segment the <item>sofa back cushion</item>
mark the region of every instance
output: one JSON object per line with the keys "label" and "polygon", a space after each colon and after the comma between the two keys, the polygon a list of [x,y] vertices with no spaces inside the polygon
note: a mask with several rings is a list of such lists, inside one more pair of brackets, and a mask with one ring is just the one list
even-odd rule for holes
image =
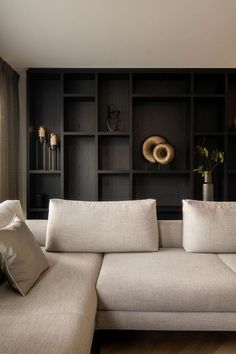
{"label": "sofa back cushion", "polygon": [[46,243],[46,250],[51,251],[74,252],[127,252],[158,251],[158,234],[156,210],[156,200],[121,201],[115,202],[95,202],[73,201],[54,199],[50,201]]}
{"label": "sofa back cushion", "polygon": [[236,202],[210,202],[191,200],[183,200],[183,243],[184,249],[188,252],[197,252],[220,253],[232,253],[236,252]]}
{"label": "sofa back cushion", "polygon": [[183,224],[182,220],[159,220],[158,222],[159,234],[159,247],[164,248],[182,248],[183,246]]}

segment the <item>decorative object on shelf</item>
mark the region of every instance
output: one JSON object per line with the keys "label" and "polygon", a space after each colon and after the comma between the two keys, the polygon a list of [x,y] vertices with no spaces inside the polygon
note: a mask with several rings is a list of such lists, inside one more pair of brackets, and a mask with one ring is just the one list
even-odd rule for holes
{"label": "decorative object on shelf", "polygon": [[109,104],[108,107],[108,111],[106,121],[107,127],[110,132],[112,132],[117,131],[118,127],[118,122],[120,114],[120,109],[119,111],[115,104]]}
{"label": "decorative object on shelf", "polygon": [[203,145],[197,145],[197,151],[200,156],[202,159],[202,164],[197,167],[194,171],[200,174],[201,174],[204,179],[202,187],[202,199],[205,201],[213,201],[214,199],[214,186],[212,180],[212,174],[215,169],[219,164],[223,164],[224,160],[224,152],[217,149],[218,148],[211,150],[207,149],[207,147]]}
{"label": "decorative object on shelf", "polygon": [[60,165],[59,148],[58,139],[56,134],[52,133],[51,133],[50,137],[49,146],[49,170],[58,170],[60,169]]}
{"label": "decorative object on shelf", "polygon": [[156,162],[162,165],[166,165],[173,161],[175,155],[175,151],[173,147],[168,143],[161,143],[157,145],[156,145],[153,150],[153,156]]}
{"label": "decorative object on shelf", "polygon": [[152,163],[156,163],[156,161],[153,156],[153,150],[155,147],[156,146],[161,143],[165,143],[166,141],[163,137],[159,136],[151,136],[146,139],[145,140],[142,147],[142,151],[144,158],[148,161]]}
{"label": "decorative object on shelf", "polygon": [[214,186],[212,182],[212,175],[211,171],[206,171],[206,173],[204,175],[204,179],[202,187],[202,199],[205,201],[213,201],[214,199]]}
{"label": "decorative object on shelf", "polygon": [[38,130],[38,137],[36,140],[36,169],[41,170],[41,169],[46,170],[47,168],[47,162],[46,153],[47,149],[46,148],[47,144],[46,135],[46,131],[44,127],[42,126],[40,126]]}
{"label": "decorative object on shelf", "polygon": [[152,163],[157,163],[161,165],[166,165],[172,162],[174,158],[175,154],[175,151],[172,145],[169,144],[166,140],[166,139],[160,136],[151,136],[146,139],[145,140],[142,147],[142,151],[144,158],[148,161]]}

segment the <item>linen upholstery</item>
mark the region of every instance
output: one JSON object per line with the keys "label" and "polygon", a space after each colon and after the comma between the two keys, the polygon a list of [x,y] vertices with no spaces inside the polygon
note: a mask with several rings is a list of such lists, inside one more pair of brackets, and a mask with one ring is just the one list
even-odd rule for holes
{"label": "linen upholstery", "polygon": [[92,202],[70,201],[55,199],[50,201],[46,243],[46,248],[48,251],[79,252],[127,252],[154,251],[158,251],[158,233],[156,211],[156,200],[150,200],[124,201],[116,202]]}
{"label": "linen upholstery", "polygon": [[[3,228],[9,224],[12,220],[15,214],[16,215],[21,219],[24,220],[24,217],[20,202],[19,200],[7,200],[1,203],[0,204],[0,229]],[[0,268],[0,283],[4,281],[5,279],[1,270]]]}
{"label": "linen upholstery", "polygon": [[8,280],[9,284],[22,295],[26,295],[40,275],[44,271],[48,268],[48,262],[42,251],[25,223],[17,217],[14,217],[13,221],[7,226],[0,230],[0,268]]}
{"label": "linen upholstery", "polygon": [[39,245],[44,247],[45,246],[46,238],[47,225],[48,221],[46,220],[40,220],[32,219],[34,220],[29,219],[31,220],[26,220],[26,223],[28,227],[31,231]]}
{"label": "linen upholstery", "polygon": [[15,214],[17,216],[22,220],[24,220],[24,217],[20,202],[17,200],[8,200],[1,203],[0,204],[0,229],[3,228],[9,224],[12,220]]}
{"label": "linen upholstery", "polygon": [[229,253],[236,252],[236,202],[206,202],[191,200],[183,200],[183,247],[188,252]]}
{"label": "linen upholstery", "polygon": [[103,330],[148,330],[187,331],[236,331],[236,312],[149,312],[127,311],[98,311],[96,318],[96,328]]}
{"label": "linen upholstery", "polygon": [[[171,248],[179,248],[183,247],[183,224],[182,220],[158,220],[158,230],[160,247]],[[45,246],[46,240],[46,236],[47,226],[48,220],[41,220],[31,219],[26,221],[27,225],[33,234],[36,240],[41,246]],[[158,234],[157,237],[158,239]]]}
{"label": "linen upholstery", "polygon": [[104,255],[103,264],[98,279],[97,287],[98,297],[98,310],[152,312],[236,312],[236,273],[229,268],[218,255],[212,254],[187,253],[182,249],[173,249],[161,248],[159,252],[149,253],[109,254]]}
{"label": "linen upholstery", "polygon": [[74,353],[83,354],[89,354],[93,336],[97,303],[96,289],[95,289],[97,277],[101,266],[102,259],[102,255],[94,254],[64,253],[46,253],[50,268],[42,274],[40,281],[36,283],[26,297],[22,297],[17,293],[10,290],[7,283],[0,285],[0,353],[9,354],[29,354],[33,353],[46,354],[56,354],[61,353],[70,354]]}
{"label": "linen upholstery", "polygon": [[165,248],[179,248],[183,247],[183,224],[182,220],[160,220],[158,221],[159,233],[159,239],[160,247]]}

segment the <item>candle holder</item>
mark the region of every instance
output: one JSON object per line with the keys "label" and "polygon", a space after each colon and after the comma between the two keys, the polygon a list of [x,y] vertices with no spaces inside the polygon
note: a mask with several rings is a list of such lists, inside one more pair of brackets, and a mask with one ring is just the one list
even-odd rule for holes
{"label": "candle holder", "polygon": [[44,127],[40,127],[38,130],[38,137],[36,140],[36,169],[39,170],[46,170],[47,168],[47,160],[46,155],[47,147],[46,132]]}
{"label": "candle holder", "polygon": [[52,133],[50,138],[49,153],[49,170],[59,170],[60,168],[60,163],[59,146],[57,136],[53,133]]}

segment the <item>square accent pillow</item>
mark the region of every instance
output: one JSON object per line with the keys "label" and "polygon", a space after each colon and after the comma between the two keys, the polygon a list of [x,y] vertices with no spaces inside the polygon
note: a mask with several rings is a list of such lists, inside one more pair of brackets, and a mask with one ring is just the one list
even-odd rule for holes
{"label": "square accent pillow", "polygon": [[42,272],[48,268],[48,263],[46,258],[42,251],[35,240],[33,235],[25,223],[16,216],[15,216],[10,224],[4,228],[0,230],[0,268],[6,277],[11,286],[22,295],[25,296],[34,284]]}
{"label": "square accent pillow", "polygon": [[63,252],[133,252],[158,251],[158,233],[156,209],[156,201],[151,199],[147,200],[118,201],[112,202],[98,202],[76,201],[54,199],[50,201],[46,243],[46,251]]}
{"label": "square accent pillow", "polygon": [[183,200],[183,246],[186,252],[192,252],[223,253],[236,253],[236,202],[211,202],[192,200]]}

